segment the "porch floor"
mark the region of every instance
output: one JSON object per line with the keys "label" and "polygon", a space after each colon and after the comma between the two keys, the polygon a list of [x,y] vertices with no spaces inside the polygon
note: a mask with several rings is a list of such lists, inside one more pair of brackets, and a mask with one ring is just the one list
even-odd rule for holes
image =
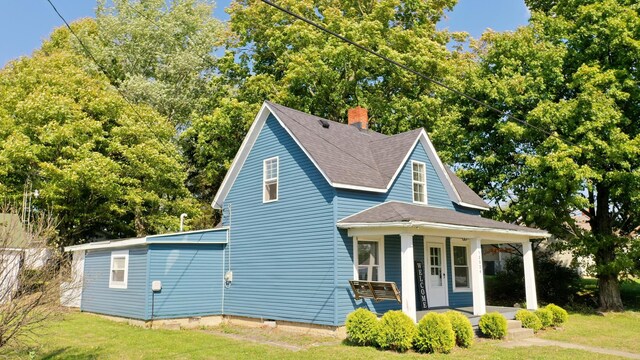
{"label": "porch floor", "polygon": [[[473,307],[446,307],[444,308],[438,308],[420,311],[416,313],[418,321],[425,315],[430,312],[442,313],[450,310],[454,310],[460,312],[467,317],[470,321],[473,327],[477,327],[481,316],[473,315]],[[509,307],[491,306],[486,306],[486,312],[499,312],[509,320],[514,319],[516,313],[520,308]]]}

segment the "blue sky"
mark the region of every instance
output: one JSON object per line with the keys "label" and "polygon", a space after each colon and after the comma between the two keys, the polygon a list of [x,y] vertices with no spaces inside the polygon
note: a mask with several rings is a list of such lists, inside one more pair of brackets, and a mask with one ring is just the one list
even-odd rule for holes
{"label": "blue sky", "polygon": [[[4,34],[0,41],[0,66],[2,67],[9,61],[21,56],[30,55],[32,51],[40,47],[42,40],[47,38],[54,28],[62,25],[62,22],[53,11],[46,0],[36,1],[4,1],[0,6],[0,34]],[[459,0],[458,6],[439,24],[439,28],[447,28],[452,31],[465,31],[478,38],[487,27],[497,31],[512,30],[527,23],[529,14],[523,0]],[[94,15],[95,2],[90,0],[52,0],[58,9],[68,21]],[[229,18],[223,10],[231,0],[223,0],[218,2],[218,7],[213,15],[221,19]]]}

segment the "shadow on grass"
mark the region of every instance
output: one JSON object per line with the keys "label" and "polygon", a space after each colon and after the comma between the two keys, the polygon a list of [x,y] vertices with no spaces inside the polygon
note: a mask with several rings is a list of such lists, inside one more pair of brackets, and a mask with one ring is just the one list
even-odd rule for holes
{"label": "shadow on grass", "polygon": [[101,355],[98,349],[90,351],[84,351],[80,349],[68,347],[63,347],[48,352],[37,358],[44,360],[65,359],[73,360],[88,359],[98,359]]}
{"label": "shadow on grass", "polygon": [[[587,315],[602,315],[598,309],[598,304],[599,290],[596,278],[582,278],[582,289],[571,304],[566,307],[569,312]],[[625,310],[636,311],[640,311],[640,279],[631,278],[620,281],[620,293],[623,304]]]}

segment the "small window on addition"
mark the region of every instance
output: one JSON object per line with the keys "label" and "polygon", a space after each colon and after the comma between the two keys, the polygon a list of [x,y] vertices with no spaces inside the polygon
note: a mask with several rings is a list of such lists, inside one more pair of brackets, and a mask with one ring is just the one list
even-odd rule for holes
{"label": "small window on addition", "polygon": [[263,165],[263,202],[270,202],[278,200],[278,187],[279,165],[279,157],[275,157],[264,160]]}
{"label": "small window on addition", "polygon": [[122,251],[113,251],[111,254],[110,279],[109,283],[109,287],[112,288],[127,289],[128,271],[128,263],[129,253],[127,249]]}

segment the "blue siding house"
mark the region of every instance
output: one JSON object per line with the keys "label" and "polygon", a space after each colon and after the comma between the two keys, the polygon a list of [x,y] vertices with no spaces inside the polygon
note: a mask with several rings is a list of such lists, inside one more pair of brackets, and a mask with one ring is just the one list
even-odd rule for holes
{"label": "blue siding house", "polygon": [[[67,249],[82,258],[83,288],[80,308],[85,311],[142,320],[184,318],[203,316],[224,316],[341,327],[347,314],[358,307],[367,307],[379,314],[399,308],[417,321],[425,311],[442,308],[465,309],[476,316],[487,312],[484,293],[482,250],[484,244],[519,243],[523,246],[527,304],[532,310],[537,307],[531,240],[550,236],[544,231],[496,221],[479,216],[489,206],[454,174],[439,158],[426,132],[422,128],[390,137],[369,130],[366,109],[356,108],[349,111],[348,124],[337,123],[265,101],[211,205],[223,213],[222,223],[215,229],[72,246]],[[400,301],[356,299],[349,280],[377,282],[394,282],[400,292]],[[416,276],[416,266],[424,267],[424,277]]]}

